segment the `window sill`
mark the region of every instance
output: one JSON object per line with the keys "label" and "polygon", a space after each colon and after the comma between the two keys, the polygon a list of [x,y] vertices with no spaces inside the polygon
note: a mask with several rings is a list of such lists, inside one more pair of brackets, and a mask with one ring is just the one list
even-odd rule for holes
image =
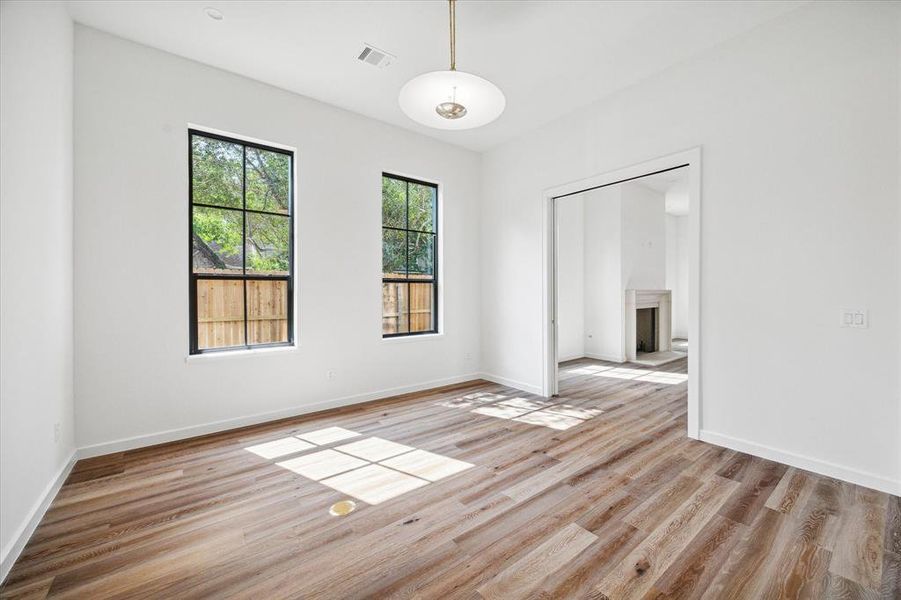
{"label": "window sill", "polygon": [[298,344],[266,348],[248,349],[213,352],[197,354],[191,354],[185,357],[185,363],[190,364],[196,362],[216,361],[225,359],[267,355],[291,353],[297,351]]}
{"label": "window sill", "polygon": [[443,331],[438,333],[414,335],[382,338],[382,343],[404,343],[439,339],[444,337]]}

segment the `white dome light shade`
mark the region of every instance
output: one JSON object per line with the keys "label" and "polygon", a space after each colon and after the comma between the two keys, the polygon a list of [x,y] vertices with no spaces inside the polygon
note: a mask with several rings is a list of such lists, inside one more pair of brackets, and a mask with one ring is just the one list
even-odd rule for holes
{"label": "white dome light shade", "polygon": [[[425,73],[407,82],[401,90],[399,96],[399,104],[405,114],[415,121],[433,128],[449,130],[461,130],[479,127],[493,121],[503,112],[506,102],[504,95],[498,87],[481,77],[461,71],[451,70]],[[454,112],[454,117],[443,116],[437,111],[438,106],[445,103],[456,103],[466,110]]]}

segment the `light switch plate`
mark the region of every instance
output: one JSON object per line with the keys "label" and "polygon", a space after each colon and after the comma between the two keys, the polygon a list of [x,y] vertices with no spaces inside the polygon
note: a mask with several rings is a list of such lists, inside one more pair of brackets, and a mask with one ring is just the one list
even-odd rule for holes
{"label": "light switch plate", "polygon": [[868,328],[868,311],[865,309],[842,309],[841,314],[840,326],[847,328]]}

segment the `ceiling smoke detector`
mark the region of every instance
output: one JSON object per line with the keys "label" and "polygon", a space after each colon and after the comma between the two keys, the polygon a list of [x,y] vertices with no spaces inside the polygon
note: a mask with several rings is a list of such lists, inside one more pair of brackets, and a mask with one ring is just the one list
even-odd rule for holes
{"label": "ceiling smoke detector", "polygon": [[364,48],[357,58],[358,60],[367,64],[375,66],[379,68],[384,68],[393,63],[397,58],[393,55],[368,44],[364,44]]}

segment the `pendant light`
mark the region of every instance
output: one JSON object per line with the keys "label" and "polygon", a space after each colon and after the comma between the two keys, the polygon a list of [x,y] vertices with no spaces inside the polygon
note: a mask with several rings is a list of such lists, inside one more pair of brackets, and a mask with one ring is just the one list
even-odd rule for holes
{"label": "pendant light", "polygon": [[418,76],[406,83],[400,91],[399,104],[404,113],[412,119],[424,125],[439,129],[458,130],[475,128],[494,121],[503,112],[506,103],[504,95],[498,87],[485,79],[473,74],[456,70],[455,25],[455,0],[449,0],[450,52],[450,69],[445,71],[433,71]]}

